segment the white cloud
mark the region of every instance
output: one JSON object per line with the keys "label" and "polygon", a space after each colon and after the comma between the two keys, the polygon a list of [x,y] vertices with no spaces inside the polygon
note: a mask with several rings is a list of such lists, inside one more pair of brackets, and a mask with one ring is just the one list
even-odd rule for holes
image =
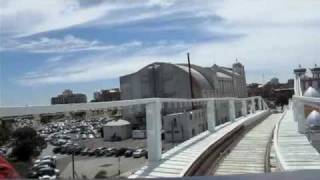
{"label": "white cloud", "polygon": [[[299,63],[309,67],[315,62],[319,62],[320,53],[317,49],[320,45],[320,13],[318,12],[320,8],[320,2],[313,0],[285,0],[281,1],[273,0],[262,0],[258,1],[246,0],[239,0],[235,1],[227,0],[217,3],[213,1],[184,1],[178,0],[173,3],[165,4],[156,4],[162,1],[153,1],[150,6],[157,5],[161,7],[159,10],[148,9],[140,12],[135,16],[130,15],[131,10],[121,15],[112,15],[113,18],[96,23],[101,24],[129,23],[133,21],[142,21],[164,16],[169,16],[180,12],[184,9],[192,15],[209,16],[217,13],[223,20],[220,24],[203,23],[201,28],[208,33],[221,33],[243,34],[244,36],[235,40],[220,42],[215,41],[191,43],[190,44],[180,43],[159,44],[149,48],[144,47],[134,54],[129,54],[125,57],[106,62],[105,59],[110,59],[114,58],[110,54],[106,55],[91,56],[80,59],[78,64],[67,65],[62,68],[60,67],[47,71],[36,71],[22,78],[22,82],[29,84],[61,83],[91,81],[99,79],[104,79],[115,78],[127,73],[131,73],[148,64],[154,61],[184,62],[186,52],[190,50],[193,63],[205,66],[209,66],[215,63],[223,65],[231,65],[237,57],[246,66],[249,82],[256,81],[261,81],[262,73],[267,77],[278,76],[282,80],[292,76],[292,71]],[[130,8],[131,4],[125,7]],[[82,63],[85,59],[87,63]],[[142,3],[138,6],[144,6]]]}
{"label": "white cloud", "polygon": [[118,45],[107,45],[96,40],[90,41],[83,39],[78,38],[71,35],[67,35],[61,39],[43,37],[37,40],[26,41],[18,40],[8,40],[8,42],[4,42],[1,46],[0,51],[23,51],[37,53],[68,53],[80,51],[92,51],[121,50],[128,47],[137,47],[142,45],[141,42],[135,41],[122,44]]}
{"label": "white cloud", "polygon": [[201,0],[200,4],[198,0],[183,1],[185,0],[127,0],[119,1],[107,0],[96,3],[92,2],[92,6],[87,6],[81,5],[80,0],[56,0],[52,1],[36,0],[15,0],[13,1],[1,0],[0,5],[1,11],[0,11],[2,31],[0,33],[12,36],[21,37],[33,35],[39,33],[68,28],[75,26],[83,25],[92,26],[90,25],[108,26],[125,24],[137,21],[143,21],[149,19],[154,19],[165,16],[170,16],[174,19],[177,14],[175,14],[184,12],[185,17],[188,13],[191,16],[201,16],[215,13],[209,8],[212,8],[215,1],[205,0]]}
{"label": "white cloud", "polygon": [[69,1],[61,0],[48,1],[38,0],[17,0],[11,1],[1,0],[0,6],[1,6],[0,16],[1,16],[2,33],[17,36],[27,36],[32,35],[38,33],[67,28],[77,25],[80,25],[97,19],[102,17],[111,11],[120,7],[113,3],[103,3],[87,7],[82,7],[78,0],[67,0]]}
{"label": "white cloud", "polygon": [[[116,78],[122,75],[133,72],[154,61],[168,61],[169,59],[178,62],[176,58],[172,58],[177,55],[177,52],[182,53],[188,49],[188,45],[182,43],[174,44],[167,42],[160,42],[153,46],[146,47],[128,55],[125,57],[116,55],[112,53],[101,53],[78,59],[74,59],[55,64],[48,64],[33,71],[28,72],[22,77],[17,80],[22,84],[30,86],[35,85],[58,83],[83,82],[105,79],[109,79]],[[56,59],[60,60],[60,56],[49,58],[49,62]],[[123,52],[126,54],[132,50],[129,48]]]}

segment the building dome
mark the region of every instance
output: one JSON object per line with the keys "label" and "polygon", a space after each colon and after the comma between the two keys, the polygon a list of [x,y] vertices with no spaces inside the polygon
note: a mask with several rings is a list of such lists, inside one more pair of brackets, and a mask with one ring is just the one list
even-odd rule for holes
{"label": "building dome", "polygon": [[320,113],[314,110],[308,115],[306,122],[307,121],[308,126],[311,128],[316,128],[316,127],[320,128]]}
{"label": "building dome", "polygon": [[304,96],[307,97],[315,97],[320,98],[320,94],[317,90],[312,87],[310,87],[305,91]]}

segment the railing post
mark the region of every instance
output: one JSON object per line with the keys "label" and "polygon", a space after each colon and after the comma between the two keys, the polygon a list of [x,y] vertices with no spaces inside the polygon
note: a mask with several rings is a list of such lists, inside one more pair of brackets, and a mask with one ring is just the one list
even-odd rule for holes
{"label": "railing post", "polygon": [[159,100],[155,100],[155,101],[146,105],[146,112],[147,140],[148,156],[148,160],[149,162],[153,162],[161,160],[161,110],[161,103]]}
{"label": "railing post", "polygon": [[262,110],[262,97],[259,97],[258,100],[258,106],[259,110]]}
{"label": "railing post", "polygon": [[294,110],[293,114],[294,112],[294,117],[298,124],[298,132],[303,134],[306,133],[306,126],[305,122],[306,124],[305,117],[304,106],[303,102],[299,101],[300,100],[295,100],[294,103],[294,109],[292,110]]}
{"label": "railing post", "polygon": [[242,116],[247,116],[247,100],[245,99],[243,100],[242,101]]}
{"label": "railing post", "polygon": [[235,117],[235,101],[232,99],[230,99],[229,102],[229,117],[231,122],[234,122],[236,118]]}
{"label": "railing post", "polygon": [[208,131],[213,132],[215,132],[216,121],[215,106],[215,101],[213,100],[209,100],[207,103],[207,117]]}
{"label": "railing post", "polygon": [[251,98],[251,114],[254,114],[255,112],[255,99],[253,98]]}

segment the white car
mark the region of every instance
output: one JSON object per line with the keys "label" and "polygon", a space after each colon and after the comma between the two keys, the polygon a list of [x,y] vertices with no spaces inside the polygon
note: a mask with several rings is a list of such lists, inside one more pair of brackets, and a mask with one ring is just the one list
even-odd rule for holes
{"label": "white car", "polygon": [[134,151],[132,156],[135,158],[139,158],[146,155],[147,153],[148,152],[144,149],[136,149],[138,150]]}
{"label": "white car", "polygon": [[39,180],[55,180],[58,178],[54,175],[52,176],[46,175],[42,176],[41,177],[40,175]]}
{"label": "white car", "polygon": [[54,180],[58,178],[56,177],[60,175],[60,170],[51,168],[41,168],[43,169],[39,169],[37,172],[39,180],[40,179],[43,179]]}
{"label": "white car", "polygon": [[92,134],[89,134],[88,137],[90,139],[94,139],[96,137]]}
{"label": "white car", "polygon": [[85,134],[81,134],[81,139],[87,139],[87,135]]}
{"label": "white car", "polygon": [[38,164],[42,162],[51,162],[56,163],[56,156],[45,156],[41,157],[41,158],[36,160],[36,161],[33,163]]}

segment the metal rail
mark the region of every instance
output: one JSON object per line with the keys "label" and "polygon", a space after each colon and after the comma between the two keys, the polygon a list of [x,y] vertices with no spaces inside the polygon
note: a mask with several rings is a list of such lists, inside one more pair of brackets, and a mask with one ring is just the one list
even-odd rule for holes
{"label": "metal rail", "polygon": [[[276,120],[272,119],[269,117],[262,122],[255,126],[255,123],[253,128],[248,127],[245,132],[239,133],[235,136],[237,140],[231,139],[229,141],[225,141],[225,143],[230,143],[230,145],[221,152],[221,156],[217,158],[214,162],[212,162],[211,172],[210,172],[205,175],[229,175],[233,174],[254,173],[263,173],[270,172],[270,152],[273,136],[274,127],[276,124]],[[273,126],[271,131],[267,129],[263,130],[270,125]],[[271,118],[276,118],[279,119],[279,117],[274,115]],[[259,131],[261,130],[265,131],[260,134]],[[245,152],[245,154],[238,154],[242,152]],[[269,120],[271,122],[265,122]]]}

